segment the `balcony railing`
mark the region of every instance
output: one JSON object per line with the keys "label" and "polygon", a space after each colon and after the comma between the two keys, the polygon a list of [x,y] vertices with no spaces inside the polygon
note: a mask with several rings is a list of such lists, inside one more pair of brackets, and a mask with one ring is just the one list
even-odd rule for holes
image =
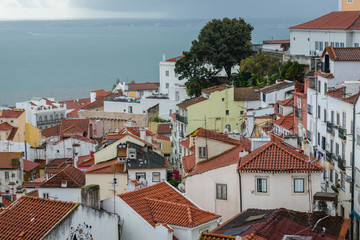
{"label": "balcony railing", "polygon": [[181,122],[185,124],[187,124],[187,117],[180,116],[178,113],[176,116],[176,120]]}
{"label": "balcony railing", "polygon": [[307,113],[311,115],[312,115],[312,106],[309,104],[307,104]]}
{"label": "balcony railing", "polygon": [[333,153],[326,151],[326,160],[330,162],[332,162],[333,158]]}
{"label": "balcony railing", "polygon": [[346,129],[345,129],[339,127],[339,133],[338,131],[339,138],[340,138],[344,140],[346,140]]}
{"label": "balcony railing", "polygon": [[327,132],[332,133],[333,133],[334,129],[334,127],[333,123],[329,122],[327,122]]}
{"label": "balcony railing", "polygon": [[341,170],[345,171],[346,163],[344,159],[342,159],[339,155],[337,159],[338,161],[338,166]]}

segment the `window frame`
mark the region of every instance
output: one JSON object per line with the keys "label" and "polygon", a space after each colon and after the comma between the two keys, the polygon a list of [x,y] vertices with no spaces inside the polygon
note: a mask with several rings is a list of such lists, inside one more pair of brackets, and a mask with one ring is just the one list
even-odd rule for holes
{"label": "window frame", "polygon": [[[227,197],[227,184],[222,184],[216,183],[216,199],[219,200],[225,200],[229,199]],[[219,190],[220,188],[220,192]],[[224,190],[225,188],[225,192]]]}
{"label": "window frame", "polygon": [[[141,176],[145,176],[143,177],[146,181],[146,172],[136,172],[135,174],[136,180],[138,180],[142,177]],[[141,177],[138,178],[139,175]]]}
{"label": "window frame", "polygon": [[[305,178],[303,177],[293,177],[293,193],[298,194],[305,193]],[[301,182],[302,180],[302,191],[300,191],[296,189],[297,185],[296,182],[300,180]]]}
{"label": "window frame", "polygon": [[207,156],[207,150],[205,146],[200,146],[202,147],[198,147],[198,156],[201,158],[206,158]]}
{"label": "window frame", "polygon": [[[161,177],[161,173],[159,172],[152,172],[152,182],[160,182]],[[158,180],[154,180],[154,175],[155,175],[158,174]]]}
{"label": "window frame", "polygon": [[[266,177],[262,177],[260,176],[255,178],[255,189],[256,193],[261,194],[269,194],[269,189],[268,178]],[[265,184],[266,185],[261,185],[261,188],[263,187],[262,186],[265,186],[265,191],[262,190],[264,189],[262,189],[259,192],[259,183],[260,183],[259,181],[260,179],[263,184],[265,180]]]}

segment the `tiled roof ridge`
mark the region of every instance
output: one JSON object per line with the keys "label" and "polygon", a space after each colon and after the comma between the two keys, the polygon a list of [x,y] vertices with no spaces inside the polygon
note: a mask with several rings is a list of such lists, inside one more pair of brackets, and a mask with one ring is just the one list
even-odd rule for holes
{"label": "tiled roof ridge", "polygon": [[[90,167],[87,171],[86,169],[86,173],[92,173],[90,172],[95,171],[106,168],[110,167],[107,165],[103,165],[105,166],[102,166],[98,168],[94,169],[90,169]],[[117,159],[115,158],[113,159],[100,162],[93,164],[95,165],[103,163],[109,163],[116,160],[117,162]]]}
{"label": "tiled roof ridge", "polygon": [[[219,141],[225,142],[232,145],[241,145],[241,144],[240,140],[234,139],[229,137],[228,135],[221,132],[217,132],[202,128],[203,127],[200,127],[194,131],[196,136],[199,137],[202,137]],[[204,133],[204,136],[201,134]],[[200,133],[199,136],[198,135],[198,133]],[[193,134],[188,134],[191,135]],[[208,135],[207,133],[208,131]],[[215,135],[212,135],[213,134]]]}
{"label": "tiled roof ridge", "polygon": [[[237,146],[235,146],[225,151],[205,160],[199,162],[196,164],[203,164],[210,161],[215,159],[223,155],[231,152],[237,149],[238,148],[245,148],[241,145]],[[193,153],[192,155],[194,155]],[[190,154],[189,156],[191,156]]]}
{"label": "tiled roof ridge", "polygon": [[79,171],[80,171],[80,170],[76,168],[71,164],[67,166],[62,170],[60,171],[62,172],[72,180],[78,187],[82,187],[78,181],[77,183],[76,179],[75,181],[73,177],[68,174],[65,170],[68,170],[66,169],[71,167]]}
{"label": "tiled roof ridge", "polygon": [[359,19],[360,15],[360,14],[358,14],[354,21],[353,21],[349,27],[349,29],[353,29],[352,28],[355,24],[355,22],[356,24]]}

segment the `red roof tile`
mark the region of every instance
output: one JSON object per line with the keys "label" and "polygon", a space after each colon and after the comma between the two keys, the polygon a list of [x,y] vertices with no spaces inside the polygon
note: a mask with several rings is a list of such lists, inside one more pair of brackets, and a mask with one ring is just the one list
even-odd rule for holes
{"label": "red roof tile", "polygon": [[39,164],[35,162],[24,159],[23,158],[24,171],[27,172],[28,172],[38,167],[41,164]]}
{"label": "red roof tile", "polygon": [[12,129],[14,127],[12,126],[8,123],[6,122],[4,122],[0,124],[0,131],[7,131]]}
{"label": "red roof tile", "polygon": [[26,111],[12,110],[3,110],[1,111],[0,112],[0,118],[17,118],[25,112]]}
{"label": "red roof tile", "polygon": [[46,164],[46,160],[40,159],[36,159],[33,161],[39,164],[39,168],[45,168]]}
{"label": "red roof tile", "polygon": [[90,167],[85,173],[86,174],[113,174],[114,172],[117,173],[125,173],[125,169],[124,162],[120,162],[116,159],[114,160],[112,160],[95,164]]}
{"label": "red roof tile", "polygon": [[18,129],[19,128],[14,127],[14,129],[13,127],[7,139],[8,140],[13,140]]}
{"label": "red roof tile", "polygon": [[186,139],[182,141],[181,140],[179,144],[183,146],[187,149],[191,148],[190,147],[190,138],[186,138]]}
{"label": "red roof tile", "polygon": [[337,47],[329,46],[325,48],[322,54],[322,56],[323,58],[327,52],[329,56],[329,58],[333,61],[360,61],[360,47]]}
{"label": "red roof tile", "polygon": [[358,11],[337,11],[339,12],[334,11],[334,12],[329,13],[313,20],[309,21],[305,23],[290,27],[289,29],[323,29],[346,30],[360,30],[360,12]]}
{"label": "red roof tile", "polygon": [[283,116],[278,119],[274,121],[273,120],[273,124],[281,127],[287,130],[292,131],[293,131],[294,127],[294,115],[292,114],[288,114],[290,115]]}
{"label": "red roof tile", "polygon": [[327,94],[328,95],[332,97],[349,103],[352,104],[356,103],[360,95],[360,92],[351,96],[344,96],[344,94],[345,88],[343,87],[328,91]]}
{"label": "red roof tile", "polygon": [[206,94],[210,94],[216,91],[220,91],[224,90],[228,88],[229,88],[231,87],[225,84],[223,84],[221,85],[215,86],[207,88],[202,90],[202,92]]}
{"label": "red roof tile", "polygon": [[230,144],[235,145],[239,145],[241,144],[240,141],[229,137],[228,136],[227,134],[216,132],[210,130],[206,130],[202,128],[199,128],[190,134],[190,135],[194,137],[201,137],[219,141]]}
{"label": "red roof tile", "polygon": [[265,40],[264,39],[263,44],[290,44],[290,40]]}
{"label": "red roof tile", "polygon": [[40,187],[43,188],[61,188],[65,180],[66,182],[66,187],[69,188],[80,188],[84,186],[85,184],[85,174],[80,170],[71,165],[68,165],[61,171],[57,173],[57,174],[41,184]]}
{"label": "red roof tile", "polygon": [[207,98],[203,97],[196,97],[198,98],[194,98],[186,100],[176,105],[182,108],[186,108],[194,104],[207,100]]}
{"label": "red roof tile", "polygon": [[334,76],[332,73],[324,73],[320,70],[322,69],[319,70],[313,74],[316,76],[319,76],[330,79],[335,77]]}
{"label": "red roof tile", "polygon": [[270,141],[270,142],[258,148],[249,154],[245,156],[240,159],[239,171],[282,171],[301,172],[314,171],[319,172],[323,169],[317,164],[309,161],[309,157],[303,154],[280,142],[274,141]]}
{"label": "red roof tile", "polygon": [[184,57],[184,55],[182,55],[172,58],[166,60],[166,62],[175,62],[180,59]]}
{"label": "red roof tile", "polygon": [[48,138],[54,136],[60,136],[60,125],[58,125],[53,127],[52,127],[41,130],[41,133],[43,137]]}
{"label": "red roof tile", "polygon": [[294,97],[293,97],[280,101],[278,101],[278,104],[284,106],[293,106],[294,101]]}
{"label": "red roof tile", "polygon": [[171,123],[169,122],[165,123],[158,123],[157,132],[159,134],[171,134]]}
{"label": "red roof tile", "polygon": [[211,233],[205,233],[203,232],[200,238],[200,240],[234,240],[237,238],[234,236],[226,235]]}
{"label": "red roof tile", "polygon": [[140,137],[140,132],[141,130],[145,130],[146,134],[146,136],[155,136],[153,135],[155,134],[150,131],[142,127],[131,127],[125,126],[125,127],[119,130],[118,134],[123,134],[130,133],[135,136]]}
{"label": "red roof tile", "polygon": [[18,168],[18,163],[17,163],[11,160],[18,160],[22,157],[23,153],[21,152],[0,152],[0,169],[14,169]]}
{"label": "red roof tile", "polygon": [[199,209],[190,201],[166,182],[162,182],[130,192],[118,195],[118,196],[151,225],[154,227],[156,223],[159,223],[177,225],[187,227],[193,227],[220,217],[218,215]]}
{"label": "red roof tile", "polygon": [[25,194],[27,195],[26,196],[36,197],[40,197],[39,196],[38,190],[34,190]]}
{"label": "red roof tile", "polygon": [[57,158],[59,159],[55,159],[46,164],[45,168],[46,167],[66,167],[67,165],[71,165],[73,162],[72,158]]}
{"label": "red roof tile", "polygon": [[289,87],[294,86],[294,82],[281,81],[281,82],[276,83],[272,85],[265,87],[259,90],[262,92],[266,94],[267,93],[268,93]]}
{"label": "red roof tile", "polygon": [[152,138],[159,140],[170,141],[170,138],[169,137],[157,134],[158,135],[156,135]]}
{"label": "red roof tile", "polygon": [[66,136],[77,135],[81,132],[81,136],[88,136],[89,133],[88,132],[90,124],[90,120],[88,119],[63,119],[61,122],[60,128],[60,132],[61,136]]}
{"label": "red roof tile", "polygon": [[28,196],[23,196],[0,213],[0,239],[40,239],[54,226],[61,221],[64,216],[78,206],[78,204],[67,202],[36,198]]}
{"label": "red roof tile", "polygon": [[191,172],[194,168],[196,164],[196,159],[195,154],[192,154],[188,156],[183,156],[182,159],[183,168],[185,172],[186,173],[187,173]]}
{"label": "red roof tile", "polygon": [[241,146],[234,147],[218,155],[212,157],[206,160],[201,161],[196,164],[194,168],[188,175],[189,176],[190,176],[202,173],[209,171],[227,166],[234,164],[237,164],[239,161],[239,153],[243,151],[245,147]]}
{"label": "red roof tile", "polygon": [[79,156],[78,158],[77,167],[92,167],[90,166],[94,165],[94,156],[92,155],[86,155],[84,156]]}
{"label": "red roof tile", "polygon": [[128,86],[128,91],[133,91],[150,90],[157,90],[159,87],[159,82],[150,82],[152,83],[146,82],[148,83],[131,83],[127,84]]}

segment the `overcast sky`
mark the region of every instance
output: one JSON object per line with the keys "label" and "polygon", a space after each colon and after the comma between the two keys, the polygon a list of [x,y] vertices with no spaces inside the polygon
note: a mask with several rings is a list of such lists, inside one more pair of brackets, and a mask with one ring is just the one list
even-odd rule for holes
{"label": "overcast sky", "polygon": [[62,19],[85,18],[199,18],[203,19],[229,17],[259,18],[280,17],[299,17],[310,18],[317,17],[332,11],[336,11],[338,7],[338,0],[251,0],[0,0],[0,19]]}

